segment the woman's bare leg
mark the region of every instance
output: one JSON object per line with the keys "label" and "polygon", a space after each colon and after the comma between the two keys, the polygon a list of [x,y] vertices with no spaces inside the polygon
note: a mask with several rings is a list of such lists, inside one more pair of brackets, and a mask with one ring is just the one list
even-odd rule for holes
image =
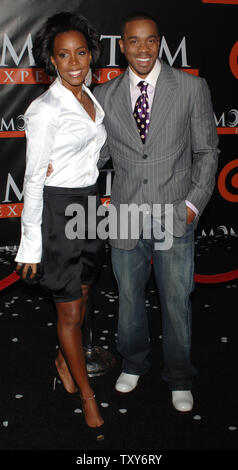
{"label": "woman's bare leg", "polygon": [[74,380],[65,361],[64,357],[60,349],[59,348],[58,353],[58,354],[55,360],[55,365],[58,372],[60,378],[66,391],[70,393],[76,393],[78,390],[78,388],[74,381]]}
{"label": "woman's bare leg", "polygon": [[[60,348],[59,348],[57,356],[55,360],[55,365],[58,372],[60,378],[67,392],[71,393],[75,393],[79,390],[71,374],[64,357]],[[81,319],[82,317],[81,328],[83,323],[87,305],[88,295],[89,286],[87,285],[83,285],[81,286],[82,292],[82,304]]]}
{"label": "woman's bare leg", "polygon": [[[89,383],[88,378],[83,347],[81,329],[83,322],[86,308],[87,296],[87,288],[82,287],[83,296],[79,299],[71,302],[56,302],[56,308],[58,317],[57,326],[58,337],[62,355],[66,362],[73,380],[80,391],[85,419],[89,427],[97,427],[103,425],[103,420],[101,416],[95,400],[93,397],[94,393]],[[57,359],[62,358],[59,354]]]}

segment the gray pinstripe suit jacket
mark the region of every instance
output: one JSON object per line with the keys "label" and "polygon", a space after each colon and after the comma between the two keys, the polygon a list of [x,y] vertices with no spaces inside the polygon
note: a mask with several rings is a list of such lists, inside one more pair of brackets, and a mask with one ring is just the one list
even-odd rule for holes
{"label": "gray pinstripe suit jacket", "polygon": [[[173,204],[174,218],[174,235],[180,237],[186,232],[186,207],[185,200],[190,201],[198,210],[200,216],[203,211],[213,192],[219,152],[217,147],[218,139],[209,90],[205,80],[171,67],[161,61],[161,70],[156,87],[151,112],[150,125],[145,144],[142,143],[133,114],[131,105],[129,77],[128,69],[120,76],[102,85],[97,86],[93,92],[105,111],[105,118],[104,122],[108,135],[107,142],[103,148],[100,156],[99,167],[103,166],[111,156],[115,173],[112,189],[111,202],[119,210],[120,204],[129,204],[133,203],[140,205],[144,203],[153,204]],[[126,249],[131,249],[136,245],[137,239],[123,239],[111,240],[111,244],[116,247]],[[194,221],[195,227],[198,221],[198,217]]]}

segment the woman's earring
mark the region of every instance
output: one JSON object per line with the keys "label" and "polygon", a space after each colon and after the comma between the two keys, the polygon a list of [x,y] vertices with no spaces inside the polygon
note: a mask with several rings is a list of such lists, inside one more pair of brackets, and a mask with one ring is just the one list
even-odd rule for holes
{"label": "woman's earring", "polygon": [[62,84],[62,80],[58,70],[57,66],[55,66],[55,70],[57,74],[57,76],[61,84]]}
{"label": "woman's earring", "polygon": [[89,87],[91,85],[92,81],[92,71],[90,67],[89,70],[85,78],[84,83],[86,87]]}

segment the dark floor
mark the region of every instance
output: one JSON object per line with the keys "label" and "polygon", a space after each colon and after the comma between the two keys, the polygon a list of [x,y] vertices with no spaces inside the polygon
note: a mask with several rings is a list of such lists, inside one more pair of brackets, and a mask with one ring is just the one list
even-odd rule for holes
{"label": "dark floor", "polygon": [[[168,451],[192,451],[217,451],[234,451],[238,449],[238,410],[237,403],[238,311],[237,307],[238,279],[218,284],[196,284],[192,299],[193,307],[193,360],[198,372],[194,382],[193,392],[195,404],[192,413],[180,414],[172,408],[170,394],[159,376],[162,364],[160,313],[159,303],[152,276],[149,283],[146,300],[150,327],[151,351],[150,357],[151,369],[141,381],[137,389],[126,397],[117,394],[114,389],[115,381],[120,372],[121,359],[116,351],[116,340],[118,305],[118,295],[110,264],[110,249],[106,247],[104,263],[95,293],[94,310],[94,344],[111,353],[116,361],[116,365],[104,375],[91,379],[105,422],[102,441],[96,439],[100,433],[85,427],[80,404],[63,399],[60,386],[54,393],[52,363],[57,351],[56,322],[55,313],[51,302],[42,291],[25,285],[20,281],[0,292],[0,342],[1,358],[0,449],[7,451],[57,451],[57,457],[61,458],[61,451],[74,451],[75,456],[92,451],[97,455],[114,450],[122,454],[135,454],[135,449],[142,454],[159,454]],[[215,273],[237,269],[237,251],[238,239],[234,237],[199,237],[196,241],[196,273]],[[1,250],[0,255],[1,266],[0,280],[14,270],[14,251]],[[30,452],[24,454],[29,458]]]}

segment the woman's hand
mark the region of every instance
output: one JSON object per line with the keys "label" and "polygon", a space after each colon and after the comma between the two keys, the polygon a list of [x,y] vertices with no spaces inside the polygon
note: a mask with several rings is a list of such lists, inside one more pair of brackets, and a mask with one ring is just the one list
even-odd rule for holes
{"label": "woman's hand", "polygon": [[23,265],[22,274],[22,279],[26,279],[26,277],[29,269],[30,275],[30,279],[33,279],[35,276],[37,272],[37,263],[18,263],[16,267],[16,268],[17,273],[22,267]]}
{"label": "woman's hand", "polygon": [[52,173],[54,170],[53,166],[50,162],[47,169],[47,171],[46,176],[49,177]]}

